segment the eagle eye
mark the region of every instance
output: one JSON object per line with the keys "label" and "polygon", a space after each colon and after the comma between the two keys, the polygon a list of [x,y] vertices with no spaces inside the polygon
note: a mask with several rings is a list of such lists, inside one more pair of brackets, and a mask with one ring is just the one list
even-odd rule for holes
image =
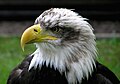
{"label": "eagle eye", "polygon": [[55,28],[51,28],[49,29],[53,32],[60,32],[62,30],[58,27],[53,27]]}

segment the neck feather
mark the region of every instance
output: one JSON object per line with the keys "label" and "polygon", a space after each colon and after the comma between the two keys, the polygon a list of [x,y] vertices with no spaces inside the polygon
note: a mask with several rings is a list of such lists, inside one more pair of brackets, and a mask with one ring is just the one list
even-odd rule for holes
{"label": "neck feather", "polygon": [[[29,69],[30,70],[33,66],[36,69],[38,65],[40,69],[45,62],[47,67],[49,64],[52,68],[53,65],[55,70],[56,69],[59,70],[60,73],[65,72],[66,76],[67,79],[69,83],[76,83],[77,81],[81,82],[83,78],[87,78],[88,80],[89,75],[91,75],[93,71],[93,69],[95,66],[95,59],[97,55],[96,53],[97,53],[95,45],[96,45],[94,40],[90,40],[86,42],[81,43],[83,42],[79,41],[81,42],[71,43],[70,45],[66,46],[54,46],[50,44],[46,43],[36,44],[37,48],[37,49],[34,53],[33,52],[34,56],[30,64]],[[68,73],[67,71],[68,69],[69,71]],[[80,45],[81,44],[83,45]],[[67,67],[67,70],[66,69]]]}

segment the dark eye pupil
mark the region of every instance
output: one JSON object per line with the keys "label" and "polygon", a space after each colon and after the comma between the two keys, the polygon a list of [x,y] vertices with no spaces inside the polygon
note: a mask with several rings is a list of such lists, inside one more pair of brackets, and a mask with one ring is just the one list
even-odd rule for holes
{"label": "dark eye pupil", "polygon": [[60,29],[55,28],[54,27],[54,31],[58,32],[57,31]]}

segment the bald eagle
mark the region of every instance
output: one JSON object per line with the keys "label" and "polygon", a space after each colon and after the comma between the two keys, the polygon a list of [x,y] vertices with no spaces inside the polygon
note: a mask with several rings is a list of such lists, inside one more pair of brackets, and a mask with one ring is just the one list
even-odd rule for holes
{"label": "bald eagle", "polygon": [[77,13],[72,10],[67,9],[63,8],[51,8],[51,9],[44,11],[35,21],[34,25],[26,29],[23,33],[21,39],[21,46],[24,51],[24,49],[25,44],[35,43],[37,50],[32,54],[26,57],[11,73],[7,81],[7,84],[119,84],[119,81],[113,72],[108,69],[108,68],[101,64],[96,60],[97,58],[97,52],[96,47],[95,36],[93,33],[93,29],[91,25],[86,21],[87,19],[82,17]]}

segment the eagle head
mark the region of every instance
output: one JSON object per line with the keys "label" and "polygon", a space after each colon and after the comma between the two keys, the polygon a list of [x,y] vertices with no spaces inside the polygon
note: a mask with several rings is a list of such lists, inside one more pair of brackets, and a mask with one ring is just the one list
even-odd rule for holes
{"label": "eagle head", "polygon": [[[33,66],[35,70],[39,65],[39,67],[40,69],[45,62],[46,66],[48,66],[49,65],[55,69],[59,70],[60,73],[64,72],[66,73],[66,77],[69,82],[70,83],[74,83],[77,81],[82,82],[80,81],[84,78],[88,78],[88,77],[93,71],[94,66],[95,68],[95,59],[97,55],[95,54],[97,53],[96,48],[95,36],[93,33],[93,29],[91,25],[86,21],[88,19],[84,18],[77,13],[72,10],[67,9],[63,8],[51,8],[51,9],[44,11],[35,21],[34,25],[26,29],[23,34],[21,38],[21,46],[24,51],[24,48],[25,44],[33,43],[36,45],[37,49],[32,55],[34,55],[34,56],[29,66],[29,71]],[[69,70],[69,72],[66,71]]]}

